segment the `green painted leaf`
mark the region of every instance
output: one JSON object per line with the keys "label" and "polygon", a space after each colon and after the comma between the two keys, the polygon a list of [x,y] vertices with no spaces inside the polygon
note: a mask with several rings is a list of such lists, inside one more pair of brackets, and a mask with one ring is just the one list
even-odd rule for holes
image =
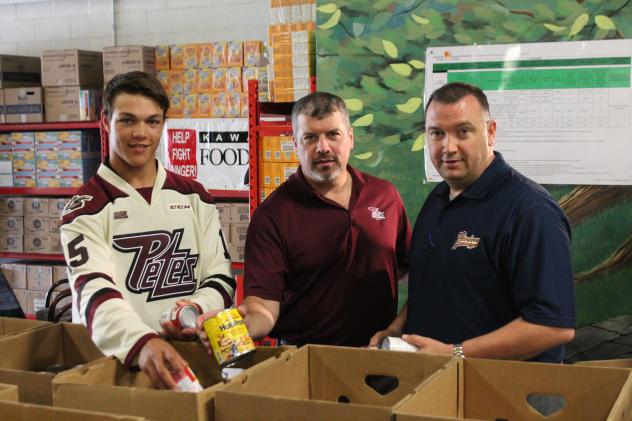
{"label": "green painted leaf", "polygon": [[536,14],[536,17],[541,20],[552,20],[555,18],[555,14],[547,4],[539,3],[535,5],[534,6],[534,10]]}
{"label": "green painted leaf", "polygon": [[390,65],[394,72],[403,76],[409,77],[412,72],[412,68],[409,64],[405,63],[394,63]]}
{"label": "green painted leaf", "polygon": [[330,29],[337,25],[340,19],[341,15],[341,10],[337,9],[332,15],[329,19],[329,20],[322,24],[318,26],[318,28],[323,29]]}
{"label": "green painted leaf", "polygon": [[570,31],[569,32],[569,36],[573,36],[579,33],[585,26],[588,22],[589,20],[589,16],[587,13],[583,13],[577,18],[571,27]]}
{"label": "green painted leaf", "polygon": [[382,42],[384,50],[388,56],[392,58],[396,58],[398,55],[398,49],[395,44],[390,41],[386,40],[382,40]]}
{"label": "green painted leaf", "polygon": [[426,18],[411,13],[411,18],[417,23],[421,25],[426,25],[430,23],[430,20]]}
{"label": "green painted leaf", "polygon": [[419,151],[423,149],[425,144],[425,133],[421,133],[415,140],[411,149],[412,153],[413,152]]}
{"label": "green painted leaf", "polygon": [[367,152],[353,156],[357,159],[361,160],[365,160],[370,158],[374,155],[373,154],[372,152]]}
{"label": "green painted leaf", "polygon": [[413,59],[408,62],[413,68],[418,69],[422,69],[425,67],[425,63],[424,62],[419,60]]}
{"label": "green painted leaf", "polygon": [[364,32],[365,26],[364,24],[356,22],[355,21],[352,25],[352,29],[355,37],[358,37]]}
{"label": "green painted leaf", "polygon": [[558,26],[553,24],[545,23],[542,25],[549,30],[553,32],[559,32],[565,29],[567,28],[564,26]]}
{"label": "green painted leaf", "polygon": [[353,127],[364,127],[368,126],[372,124],[374,119],[374,115],[372,114],[367,114],[363,116],[354,121],[352,124]]}
{"label": "green painted leaf", "polygon": [[607,30],[616,30],[616,28],[615,24],[612,19],[607,16],[603,15],[598,15],[596,16],[595,17],[595,22],[600,29]]}
{"label": "green painted leaf", "polygon": [[385,137],[380,139],[380,143],[384,144],[385,145],[395,145],[399,143],[400,143],[400,134],[395,134],[397,135],[393,135]]}
{"label": "green painted leaf", "polygon": [[414,98],[410,98],[407,102],[403,104],[399,104],[396,106],[398,110],[405,113],[410,114],[414,113],[420,106],[423,100],[419,97],[412,97]]}
{"label": "green painted leaf", "polygon": [[363,107],[363,101],[360,99],[354,98],[352,99],[346,99],[344,100],[345,104],[349,111],[360,111]]}
{"label": "green painted leaf", "polygon": [[334,3],[327,3],[316,8],[317,11],[327,14],[331,14],[338,10],[338,6]]}

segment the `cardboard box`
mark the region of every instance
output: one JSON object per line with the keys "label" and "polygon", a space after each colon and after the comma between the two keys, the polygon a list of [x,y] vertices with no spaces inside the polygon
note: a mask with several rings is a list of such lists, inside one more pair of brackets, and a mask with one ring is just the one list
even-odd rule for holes
{"label": "cardboard box", "polygon": [[24,252],[29,253],[36,253],[49,254],[52,252],[50,240],[50,235],[48,232],[44,234],[35,234],[25,235],[23,240],[23,244]]}
{"label": "cardboard box", "polygon": [[45,326],[50,324],[49,322],[37,320],[22,319],[5,317],[0,317],[0,337],[20,333]]}
{"label": "cardboard box", "polygon": [[[86,86],[99,87],[103,85],[103,55],[101,52],[70,49],[63,49],[59,50],[44,50],[42,53],[42,86],[46,87],[59,86]],[[48,114],[48,104],[46,110]],[[58,121],[56,120],[46,120],[49,121]]]}
{"label": "cardboard box", "polygon": [[[225,386],[215,359],[208,354],[200,342],[184,342],[174,341],[173,345],[188,363],[204,388],[200,393],[185,393],[154,389],[151,380],[142,372],[130,373],[117,360],[110,358],[96,362],[59,374],[53,383],[54,406],[82,409],[89,409],[141,416],[152,419],[169,421],[174,420],[213,421],[213,399],[216,392]],[[244,368],[253,367],[246,372],[257,370],[258,366],[268,363],[264,360],[280,358],[290,352],[287,347],[258,348],[252,358],[244,360],[238,366]],[[236,380],[230,379],[228,385]]]}
{"label": "cardboard box", "polygon": [[0,402],[6,401],[17,402],[18,400],[18,391],[17,386],[13,385],[4,384],[0,384]]}
{"label": "cardboard box", "polygon": [[46,291],[33,291],[27,290],[27,309],[26,313],[29,314],[34,315],[40,310],[44,309],[46,306],[45,301],[46,303]]}
{"label": "cardboard box", "polygon": [[133,71],[141,71],[155,76],[156,63],[155,48],[147,46],[120,46],[116,47],[103,47],[103,74],[104,84],[117,74]]}
{"label": "cardboard box", "polygon": [[24,235],[24,217],[4,216],[0,218],[0,234]]}
{"label": "cardboard box", "polygon": [[564,406],[550,418],[557,420],[603,420],[614,421],[629,419],[632,406],[632,373],[628,370],[510,361],[463,359],[448,367],[428,382],[418,387],[410,398],[397,407],[395,411],[397,420],[409,421],[437,419],[453,420],[474,419],[515,420],[546,419],[528,404],[527,399],[531,394],[543,394],[560,396],[565,400]]}
{"label": "cardboard box", "polygon": [[94,121],[98,119],[98,113],[100,105],[101,89],[95,88],[83,88],[79,86],[66,86],[62,87],[49,87],[45,88],[45,107],[46,111],[45,118],[47,122],[86,121]]}
{"label": "cardboard box", "polygon": [[143,421],[145,418],[115,415],[91,411],[83,411],[59,408],[41,405],[26,404],[3,399],[0,403],[0,412],[3,421],[26,421],[35,420],[58,421]]}
{"label": "cardboard box", "polygon": [[244,247],[249,223],[230,223],[230,243],[238,246],[240,245]]}
{"label": "cardboard box", "polygon": [[48,214],[50,218],[54,217],[58,218],[61,217],[64,208],[66,204],[70,199],[68,198],[49,198],[49,207]]}
{"label": "cardboard box", "polygon": [[249,222],[250,218],[250,208],[248,203],[231,203],[231,211],[230,222],[231,224],[236,223],[240,223]]}
{"label": "cardboard box", "polygon": [[60,229],[62,221],[60,217],[52,217],[47,219],[49,219],[49,226],[50,228],[49,233],[51,234],[51,238],[54,235],[59,235],[60,233]]}
{"label": "cardboard box", "polygon": [[25,216],[42,216],[49,217],[49,199],[40,197],[25,197],[24,200],[24,206]]}
{"label": "cardboard box", "polygon": [[103,357],[103,355],[92,341],[86,328],[82,325],[67,323],[57,323],[14,335],[1,339],[1,344],[3,351],[0,355],[0,382],[18,385],[21,402],[51,405],[53,400],[51,383],[56,374],[52,372],[64,368],[70,368]]}
{"label": "cardboard box", "polygon": [[50,225],[48,216],[24,216],[24,232],[25,236],[29,236],[48,235],[50,232]]}
{"label": "cardboard box", "polygon": [[27,289],[34,291],[47,291],[51,288],[53,278],[52,273],[52,266],[48,265],[26,265],[26,277]]}
{"label": "cardboard box", "polygon": [[223,226],[228,226],[230,223],[230,219],[232,203],[216,203],[216,208],[219,214],[220,224]]}
{"label": "cardboard box", "polygon": [[18,302],[23,313],[28,314],[28,290],[24,289],[14,289],[13,292]]}
{"label": "cardboard box", "polygon": [[632,369],[632,359],[612,359],[610,360],[600,360],[582,361],[574,363],[574,365],[583,366],[603,367],[614,368],[621,368]]}
{"label": "cardboard box", "polygon": [[4,110],[6,123],[19,123],[44,122],[44,114],[42,92],[42,87],[29,87],[27,88],[8,88],[4,89]]}
{"label": "cardboard box", "polygon": [[53,283],[63,279],[69,279],[68,268],[67,266],[63,265],[53,265],[52,268],[52,279]]}
{"label": "cardboard box", "polygon": [[[273,413],[275,420],[372,420],[391,421],[394,406],[409,395],[416,387],[437,373],[447,364],[456,364],[450,357],[436,355],[326,346],[306,345],[286,357],[260,367],[238,381],[230,383],[216,393],[215,402],[215,417],[219,420],[268,420]],[[382,383],[381,387],[376,386],[378,382]]]}
{"label": "cardboard box", "polygon": [[0,55],[0,88],[25,87],[40,86],[41,82],[41,65],[39,57],[35,57],[8,55]]}
{"label": "cardboard box", "polygon": [[24,252],[24,237],[21,235],[4,234],[0,234],[0,252],[15,252],[20,253]]}
{"label": "cardboard box", "polygon": [[10,287],[14,289],[27,289],[26,274],[26,265],[17,263],[3,263],[0,267]]}
{"label": "cardboard box", "polygon": [[230,243],[229,246],[229,253],[231,257],[231,261],[234,262],[244,262],[245,260],[245,245],[243,244],[236,244]]}
{"label": "cardboard box", "polygon": [[169,52],[170,48],[168,45],[160,45],[155,47],[155,66],[156,70],[169,70],[170,66],[170,56]]}

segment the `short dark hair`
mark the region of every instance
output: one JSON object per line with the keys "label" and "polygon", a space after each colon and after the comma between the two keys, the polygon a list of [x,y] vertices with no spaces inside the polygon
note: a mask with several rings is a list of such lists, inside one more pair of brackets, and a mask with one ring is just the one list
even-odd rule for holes
{"label": "short dark hair", "polygon": [[477,99],[480,105],[485,111],[489,113],[489,104],[485,93],[477,86],[468,83],[460,82],[451,82],[440,87],[432,93],[426,104],[425,110],[427,111],[432,101],[434,101],[445,104],[452,104],[457,102],[466,96],[471,95]]}
{"label": "short dark hair", "polygon": [[163,87],[159,81],[155,76],[139,71],[133,71],[126,73],[118,74],[105,84],[103,98],[103,110],[108,119],[110,118],[113,110],[114,102],[117,96],[122,93],[135,94],[145,96],[154,100],[158,103],[163,112],[163,117],[166,116],[169,106],[169,99]]}
{"label": "short dark hair", "polygon": [[298,100],[294,105],[292,111],[292,127],[295,132],[298,126],[298,119],[299,115],[304,115],[321,119],[337,111],[340,112],[348,127],[350,127],[349,114],[343,99],[333,94],[325,92],[314,92]]}

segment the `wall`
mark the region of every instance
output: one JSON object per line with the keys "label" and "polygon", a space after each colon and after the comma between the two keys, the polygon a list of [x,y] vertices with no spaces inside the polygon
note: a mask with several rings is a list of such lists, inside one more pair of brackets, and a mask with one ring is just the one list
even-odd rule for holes
{"label": "wall", "polygon": [[[323,0],[318,2],[317,27],[317,72],[319,89],[337,93],[350,102],[350,115],[356,137],[351,165],[393,182],[402,194],[411,222],[415,220],[421,206],[435,184],[423,184],[423,107],[419,98],[423,96],[425,50],[429,46],[569,41],[601,39],[632,38],[632,0],[461,0],[376,0],[371,2],[354,0]],[[560,203],[570,220],[573,232],[573,264],[576,277],[577,314],[579,326],[626,314],[632,314],[632,199],[632,186],[545,186]]]}
{"label": "wall", "polygon": [[72,48],[100,50],[105,46],[139,44],[150,45],[229,40],[267,39],[267,27],[269,23],[269,0],[75,0],[11,1],[0,1],[0,54],[40,55],[43,49]]}

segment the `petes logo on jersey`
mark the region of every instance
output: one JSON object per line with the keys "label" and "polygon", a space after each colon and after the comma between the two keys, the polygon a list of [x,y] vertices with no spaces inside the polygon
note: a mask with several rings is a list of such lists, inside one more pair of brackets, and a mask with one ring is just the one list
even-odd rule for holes
{"label": "petes logo on jersey", "polygon": [[451,249],[454,250],[460,247],[465,247],[468,249],[473,249],[479,246],[480,242],[480,238],[473,235],[468,237],[466,230],[458,233],[457,238]]}
{"label": "petes logo on jersey", "polygon": [[385,220],[385,213],[378,208],[376,207],[368,207],[368,209],[371,213],[371,217],[376,220]]}
{"label": "petes logo on jersey", "polygon": [[189,295],[195,291],[197,284],[193,273],[198,261],[198,254],[191,254],[189,249],[178,249],[183,235],[183,229],[177,229],[172,232],[162,231],[156,231],[114,236],[113,245],[116,250],[125,253],[134,253],[134,257],[126,278],[126,287],[131,291],[138,294],[148,292],[147,302],[177,296]]}
{"label": "petes logo on jersey", "polygon": [[62,212],[62,217],[74,211],[85,207],[87,202],[92,200],[94,196],[88,195],[77,195],[72,197],[70,201],[67,203]]}

